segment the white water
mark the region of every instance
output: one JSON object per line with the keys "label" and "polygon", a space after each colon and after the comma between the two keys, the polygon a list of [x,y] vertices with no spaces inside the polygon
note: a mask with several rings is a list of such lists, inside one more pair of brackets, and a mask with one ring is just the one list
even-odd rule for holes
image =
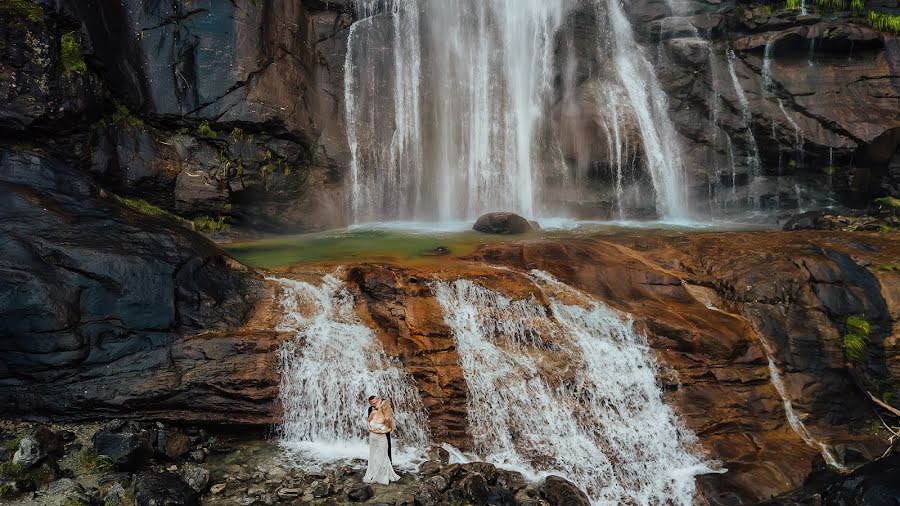
{"label": "white water", "polygon": [[595,504],[693,504],[695,475],[712,471],[690,451],[695,440],[662,399],[662,392],[656,382],[656,366],[644,337],[634,331],[631,322],[600,303],[541,272],[533,271],[528,278],[540,296],[514,301],[471,280],[435,283],[435,292],[454,335],[467,385],[470,432],[477,457],[507,467],[518,468],[528,475],[551,473],[564,475],[585,489]]}
{"label": "white water", "polygon": [[356,317],[353,297],[335,276],[327,275],[319,286],[297,280],[275,279],[281,286],[280,302],[284,315],[276,330],[293,332],[296,336],[279,350],[279,363],[281,376],[280,397],[283,407],[283,422],[278,428],[279,443],[304,464],[315,466],[325,462],[368,457],[366,423],[367,399],[369,395],[388,395],[395,405],[397,431],[395,435],[395,462],[402,467],[429,445],[429,433],[424,409],[414,382],[397,361],[387,356],[371,330]]}
{"label": "white water", "polygon": [[[596,0],[598,20],[608,15],[612,41],[615,45],[614,52],[615,67],[626,98],[626,103],[612,103],[612,107],[630,109],[637,119],[641,138],[645,164],[651,176],[658,213],[669,218],[684,218],[687,214],[686,190],[680,145],[673,125],[668,115],[667,98],[656,78],[655,72],[643,49],[636,43],[631,25],[623,11],[619,0]],[[598,47],[608,50],[601,41]]]}
{"label": "white water", "polygon": [[[537,158],[544,147],[536,145],[536,134],[551,91],[554,37],[563,13],[563,0],[396,0],[385,2],[363,0],[356,7],[361,16],[375,16],[356,23],[351,30],[346,63],[345,95],[348,136],[352,148],[354,220],[413,219],[444,220],[470,218],[491,210],[513,210],[530,217],[534,215]],[[374,7],[383,4],[383,12]]]}
{"label": "white water", "polygon": [[[556,34],[568,9],[577,2],[568,0],[357,0],[357,13],[364,18],[351,26],[345,69],[345,113],[350,147],[353,221],[416,220],[440,221],[470,219],[489,211],[506,210],[532,217],[542,215],[546,179],[566,180],[564,163],[557,139],[546,133],[554,88]],[[637,119],[644,153],[642,161],[650,174],[658,212],[670,220],[687,215],[681,151],[667,111],[666,99],[651,65],[636,42],[618,0],[593,0],[602,20],[608,17],[613,34],[598,43],[598,51],[615,52],[615,72],[623,91],[602,96],[617,113],[629,110]],[[622,197],[623,140],[616,125],[616,192]],[[581,190],[575,180],[563,183],[570,198]]]}
{"label": "white water", "polygon": [[737,55],[730,48],[727,53],[727,58],[729,74],[741,109],[741,116],[743,125],[747,132],[749,140],[750,167],[753,175],[758,175],[761,171],[762,165],[759,153],[758,145],[752,129],[752,115],[748,98],[737,76],[734,63]]}

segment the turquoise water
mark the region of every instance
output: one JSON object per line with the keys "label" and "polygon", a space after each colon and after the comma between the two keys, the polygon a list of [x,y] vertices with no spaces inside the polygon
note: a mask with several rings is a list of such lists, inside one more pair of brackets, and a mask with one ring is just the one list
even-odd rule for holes
{"label": "turquoise water", "polygon": [[551,219],[541,221],[542,229],[530,233],[512,236],[484,234],[471,229],[471,222],[446,222],[436,223],[414,222],[372,223],[337,230],[307,234],[279,236],[252,241],[223,244],[224,248],[242,262],[255,267],[275,268],[298,264],[333,262],[389,261],[406,262],[431,262],[441,256],[462,256],[473,252],[481,244],[542,239],[637,234],[668,235],[706,231],[748,229],[748,225],[725,222],[676,222],[642,221],[597,222],[562,219]]}

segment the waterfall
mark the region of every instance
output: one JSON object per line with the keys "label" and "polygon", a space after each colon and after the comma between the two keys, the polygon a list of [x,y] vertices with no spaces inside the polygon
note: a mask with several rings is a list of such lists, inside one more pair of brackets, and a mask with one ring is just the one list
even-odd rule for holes
{"label": "waterfall", "polygon": [[540,470],[566,476],[584,488],[595,504],[693,504],[695,475],[712,471],[691,452],[695,437],[681,425],[673,411],[664,403],[656,378],[657,368],[644,337],[633,329],[632,323],[604,305],[541,272],[533,271],[527,278],[535,287],[534,295],[515,301],[472,280],[438,281],[433,285],[447,324],[452,328],[468,389],[467,406],[475,453],[481,458],[502,466],[514,467],[533,475]]}
{"label": "waterfall", "polygon": [[[548,202],[560,196],[544,186],[558,183],[564,197],[573,197],[584,189],[575,181],[569,181],[559,142],[549,127],[549,116],[554,100],[558,35],[566,12],[578,3],[572,0],[356,0],[356,10],[361,18],[350,29],[345,67],[345,117],[351,157],[351,193],[353,221],[471,219],[487,211],[508,210],[530,217],[540,215]],[[598,51],[615,51],[615,74],[623,90],[601,96],[616,113],[627,111],[635,116],[643,150],[642,162],[650,174],[659,214],[668,218],[685,217],[687,204],[681,155],[675,130],[668,117],[667,100],[650,64],[636,41],[618,0],[591,0],[603,19],[609,18],[612,34],[600,44]],[[623,159],[617,155],[615,189],[621,210]],[[620,155],[627,146],[610,150]]]}
{"label": "waterfall", "polygon": [[[621,7],[620,0],[606,0],[605,5],[615,46],[615,67],[628,99],[628,105],[637,117],[644,151],[645,163],[651,176],[656,195],[657,210],[668,218],[685,218],[687,211],[686,190],[680,148],[675,129],[668,115],[667,98],[656,78],[655,71],[639,45],[635,41],[632,28]],[[597,0],[598,16],[602,18],[601,0]]]}
{"label": "waterfall", "polygon": [[536,170],[545,147],[535,141],[552,90],[554,38],[563,13],[563,0],[397,0],[381,2],[367,0],[357,3],[357,12],[371,17],[357,22],[351,33],[345,67],[345,93],[348,136],[351,146],[354,220],[405,219],[447,220],[473,217],[490,210],[512,210],[528,216],[534,215],[537,189],[541,182]]}
{"label": "waterfall", "polygon": [[400,460],[406,460],[428,445],[429,433],[425,411],[414,382],[397,361],[387,355],[371,330],[356,317],[354,297],[337,277],[327,274],[320,286],[289,279],[271,279],[281,286],[280,304],[284,315],[276,330],[294,333],[294,338],[285,343],[279,351],[279,363],[281,376],[280,397],[283,408],[283,421],[277,430],[281,445],[308,463],[317,464],[325,461],[367,457],[366,422],[367,397],[373,394],[389,396],[395,404]]}
{"label": "waterfall", "polygon": [[741,116],[743,125],[747,132],[749,138],[750,164],[752,175],[757,176],[761,171],[762,165],[759,153],[758,145],[752,129],[752,115],[748,98],[737,76],[734,63],[736,56],[735,52],[729,48],[727,54],[727,58],[729,74],[741,109]]}

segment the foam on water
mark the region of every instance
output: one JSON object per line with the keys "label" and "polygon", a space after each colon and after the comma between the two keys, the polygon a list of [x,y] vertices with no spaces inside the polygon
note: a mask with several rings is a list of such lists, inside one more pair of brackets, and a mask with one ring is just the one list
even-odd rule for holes
{"label": "foam on water", "polygon": [[395,359],[388,357],[372,331],[359,320],[356,314],[354,297],[337,277],[328,274],[318,286],[298,280],[269,278],[279,283],[281,290],[280,303],[284,315],[276,330],[294,332],[294,338],[285,343],[279,351],[280,397],[283,407],[283,421],[277,430],[279,443],[304,465],[314,467],[323,463],[368,457],[366,421],[367,397],[372,394],[388,395],[395,404],[397,428],[394,438],[397,442],[398,463],[412,462],[415,455],[427,447],[430,438],[424,409],[414,382]]}
{"label": "foam on water", "polygon": [[656,381],[657,368],[643,335],[634,331],[631,321],[582,293],[541,272],[533,271],[528,278],[541,295],[514,301],[471,280],[438,281],[433,285],[446,321],[453,331],[468,391],[467,406],[475,456],[534,477],[549,473],[562,474],[583,487],[596,504],[619,504],[630,501],[640,504],[693,504],[695,475],[713,471],[692,452],[696,438],[679,422],[674,412],[663,402],[661,390]]}

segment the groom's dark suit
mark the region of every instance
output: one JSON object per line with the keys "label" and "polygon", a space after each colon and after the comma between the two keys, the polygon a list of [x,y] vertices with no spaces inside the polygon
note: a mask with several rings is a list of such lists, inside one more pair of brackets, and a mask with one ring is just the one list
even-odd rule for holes
{"label": "groom's dark suit", "polygon": [[[387,436],[388,452],[389,461],[392,463],[391,437],[391,433],[389,432],[385,435]],[[368,417],[371,413],[374,408],[375,407],[369,406],[367,413],[367,419],[369,418]]]}

